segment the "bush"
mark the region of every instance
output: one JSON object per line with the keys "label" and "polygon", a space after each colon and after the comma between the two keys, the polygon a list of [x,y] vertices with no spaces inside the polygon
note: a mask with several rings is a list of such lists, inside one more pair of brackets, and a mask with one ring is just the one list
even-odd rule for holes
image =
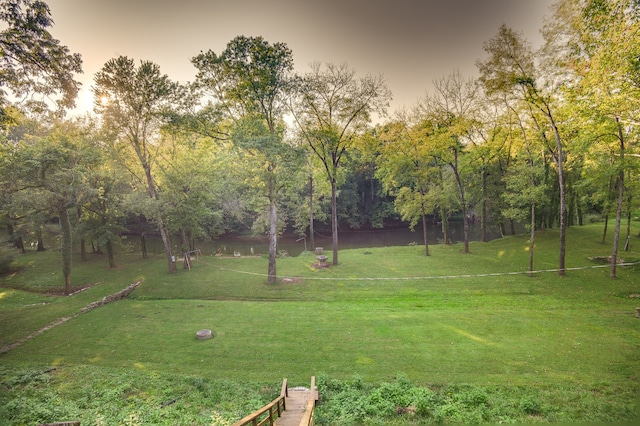
{"label": "bush", "polygon": [[535,397],[526,396],[521,399],[520,404],[520,408],[524,413],[528,415],[532,415],[536,416],[542,414],[542,407],[540,403]]}
{"label": "bush", "polygon": [[5,274],[11,271],[11,267],[13,263],[18,256],[18,250],[9,245],[5,243],[6,244],[0,244],[0,275]]}

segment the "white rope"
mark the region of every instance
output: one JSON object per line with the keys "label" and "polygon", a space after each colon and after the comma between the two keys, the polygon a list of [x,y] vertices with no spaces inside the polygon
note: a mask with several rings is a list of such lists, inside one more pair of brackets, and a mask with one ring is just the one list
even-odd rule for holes
{"label": "white rope", "polygon": [[[450,279],[457,279],[483,277],[490,277],[516,275],[528,275],[546,273],[559,272],[561,269],[545,269],[547,270],[503,272],[480,274],[445,275],[437,276],[396,277],[312,277],[306,276],[301,278],[308,280],[341,281],[392,281],[415,280]],[[259,276],[269,278],[268,274],[236,270],[215,265],[207,262],[207,264],[211,265],[225,271],[241,274]],[[592,265],[590,266],[585,266],[568,268],[564,268],[564,271],[572,271],[602,268],[609,268],[611,265]],[[631,263],[621,263],[617,266],[631,266],[640,264],[640,262],[635,262]]]}

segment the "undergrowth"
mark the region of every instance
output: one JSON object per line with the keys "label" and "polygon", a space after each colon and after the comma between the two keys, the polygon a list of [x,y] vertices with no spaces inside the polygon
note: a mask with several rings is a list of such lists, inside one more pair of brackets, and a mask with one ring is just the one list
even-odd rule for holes
{"label": "undergrowth", "polygon": [[550,422],[619,422],[637,419],[635,396],[632,390],[619,388],[604,383],[596,386],[567,385],[543,387],[513,386],[482,386],[461,384],[441,386],[416,386],[403,374],[399,374],[394,380],[375,384],[366,384],[359,375],[348,381],[332,380],[326,375],[319,376],[317,380],[320,401],[316,410],[316,425],[396,425],[419,424],[482,424]]}
{"label": "undergrowth", "polygon": [[79,420],[82,425],[198,425],[217,426],[230,425],[236,420],[256,410],[275,398],[280,393],[279,384],[263,384],[234,382],[222,380],[208,380],[198,376],[182,376],[138,371],[80,366],[59,366],[54,368],[26,369],[12,369],[0,366],[0,425],[30,425],[64,421]]}

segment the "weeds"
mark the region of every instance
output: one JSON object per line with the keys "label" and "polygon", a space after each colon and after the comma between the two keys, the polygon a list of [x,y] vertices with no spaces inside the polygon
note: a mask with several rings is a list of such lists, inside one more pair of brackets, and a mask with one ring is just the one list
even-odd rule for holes
{"label": "weeds", "polygon": [[[633,392],[606,386],[606,392],[619,392],[615,401],[596,398],[581,386],[553,386],[542,388],[499,386],[453,385],[440,387],[414,386],[405,375],[399,374],[394,381],[365,385],[359,377],[351,381],[341,381],[329,378],[325,375],[319,376],[317,382],[321,401],[316,410],[317,425],[337,425],[384,424],[388,425],[450,423],[478,424],[486,423],[575,422],[581,421],[602,422],[614,422],[629,421],[635,418]],[[572,405],[566,404],[566,400],[572,400]]]}
{"label": "weeds", "polygon": [[0,368],[0,424],[7,425],[39,424],[67,420],[80,420],[82,425],[173,425],[180,424],[225,426],[262,406],[274,398],[277,386],[260,386],[254,383],[241,383],[207,380],[201,377],[188,377],[114,369],[79,366],[67,367],[19,370]]}

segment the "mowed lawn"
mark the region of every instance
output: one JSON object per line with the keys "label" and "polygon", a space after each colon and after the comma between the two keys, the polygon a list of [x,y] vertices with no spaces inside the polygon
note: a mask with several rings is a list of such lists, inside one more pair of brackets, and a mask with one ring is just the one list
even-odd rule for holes
{"label": "mowed lawn", "polygon": [[[294,279],[267,285],[265,258],[238,258],[200,257],[191,270],[168,274],[162,257],[142,261],[136,253],[118,257],[119,269],[108,270],[105,259],[74,263],[74,285],[93,284],[91,288],[70,297],[49,296],[24,290],[50,291],[61,283],[56,253],[29,253],[20,259],[23,271],[2,280],[0,292],[0,345],[12,344],[52,321],[78,312],[84,306],[141,278],[143,282],[130,297],[80,315],[0,355],[0,363],[9,366],[91,365],[167,372],[240,381],[275,382],[286,376],[292,384],[308,384],[310,376],[324,374],[344,381],[357,375],[370,382],[389,380],[402,373],[418,384],[451,384],[553,386],[568,384],[600,387],[609,386],[637,390],[640,355],[640,320],[634,313],[640,302],[640,266],[618,267],[618,279],[609,279],[609,268],[598,268],[588,257],[610,255],[610,244],[601,245],[601,224],[569,228],[566,265],[569,269],[565,278],[547,270],[557,267],[558,235],[554,229],[538,233],[536,253],[536,275],[531,277],[524,273],[528,266],[527,236],[516,236],[485,243],[471,243],[471,254],[462,254],[462,246],[431,246],[431,256],[425,257],[421,246],[341,250],[340,265],[320,270],[314,269],[315,255],[278,259],[278,276]],[[640,239],[634,238],[630,251],[619,254],[630,261],[639,261]],[[213,330],[214,339],[195,340],[195,332],[204,328]]]}

